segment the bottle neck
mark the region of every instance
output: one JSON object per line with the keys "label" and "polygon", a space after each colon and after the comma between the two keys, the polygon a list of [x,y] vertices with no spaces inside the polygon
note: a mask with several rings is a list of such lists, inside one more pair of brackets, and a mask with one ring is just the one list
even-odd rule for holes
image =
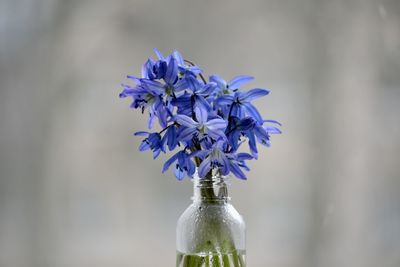
{"label": "bottle neck", "polygon": [[220,175],[219,174],[215,175],[208,175],[203,178],[199,178],[196,172],[193,178],[194,194],[192,198],[193,202],[198,202],[212,204],[222,204],[227,203],[231,199],[228,195],[228,178]]}

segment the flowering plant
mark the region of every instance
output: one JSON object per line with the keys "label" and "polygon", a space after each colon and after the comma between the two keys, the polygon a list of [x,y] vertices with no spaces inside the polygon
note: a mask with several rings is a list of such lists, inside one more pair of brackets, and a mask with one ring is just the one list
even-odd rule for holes
{"label": "flowering plant", "polygon": [[[228,82],[217,75],[211,75],[208,82],[204,77],[200,68],[186,59],[177,51],[166,57],[155,49],[158,59],[154,60],[149,58],[143,66],[141,77],[127,75],[136,85],[122,84],[123,90],[120,94],[120,98],[133,97],[131,107],[149,113],[148,128],[152,129],[156,118],[162,129],[156,132],[140,131],[134,134],[145,137],[139,148],[140,151],[152,150],[154,160],[162,152],[172,151],[179,148],[177,152],[166,161],[162,170],[164,173],[173,163],[175,177],[180,180],[186,177],[193,177],[197,166],[199,178],[203,178],[215,171],[223,176],[232,173],[240,179],[247,179],[243,170],[249,171],[246,161],[258,158],[257,143],[270,147],[270,134],[281,134],[279,127],[280,123],[274,120],[265,120],[253,104],[253,100],[269,94],[269,90],[257,88],[246,91],[240,90],[241,86],[253,80],[253,77],[244,75],[234,77]],[[238,151],[247,140],[250,153]]]}

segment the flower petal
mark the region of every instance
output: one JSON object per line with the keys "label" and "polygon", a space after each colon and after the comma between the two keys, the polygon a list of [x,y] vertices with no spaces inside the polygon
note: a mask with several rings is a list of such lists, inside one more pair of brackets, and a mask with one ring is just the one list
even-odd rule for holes
{"label": "flower petal", "polygon": [[223,95],[219,97],[218,97],[216,101],[216,105],[218,106],[222,106],[232,104],[233,100],[234,100],[234,96],[232,95]]}
{"label": "flower petal", "polygon": [[208,129],[214,130],[219,129],[225,129],[227,125],[227,122],[225,120],[216,118],[218,119],[213,119],[206,122],[205,125],[206,125]]}
{"label": "flower petal", "polygon": [[193,76],[190,75],[185,77],[188,87],[189,88],[195,92],[196,91],[200,90],[202,88],[202,84]]}
{"label": "flower petal", "polygon": [[181,140],[185,141],[191,139],[193,135],[196,131],[196,128],[187,128],[183,129],[183,130],[179,132],[178,139]]}
{"label": "flower petal", "polygon": [[207,134],[212,138],[212,139],[217,140],[221,139],[226,140],[226,136],[224,132],[224,131],[216,129],[214,130],[208,130]]}
{"label": "flower petal", "polygon": [[215,82],[218,86],[219,88],[223,89],[227,87],[227,84],[225,80],[223,79],[218,75],[211,75],[209,78],[209,79],[211,82]]}
{"label": "flower petal", "polygon": [[208,157],[202,161],[198,169],[198,174],[200,178],[202,178],[207,175],[211,168],[211,162],[210,157]]}
{"label": "flower petal", "polygon": [[239,153],[236,155],[236,159],[239,161],[248,160],[254,159],[253,158],[250,154],[246,153]]}
{"label": "flower petal", "polygon": [[147,141],[146,139],[142,141],[139,147],[139,151],[140,151],[142,152],[147,150],[150,149],[150,145]]}
{"label": "flower petal", "polygon": [[179,123],[179,124],[190,128],[194,128],[199,124],[196,122],[191,118],[185,115],[181,115],[179,114],[175,116],[175,121]]}
{"label": "flower petal", "polygon": [[276,127],[270,126],[269,126],[264,129],[268,132],[266,133],[273,134],[281,134],[282,132],[281,130]]}
{"label": "flower petal", "polygon": [[253,117],[259,124],[262,124],[263,122],[263,120],[260,114],[256,108],[255,106],[254,106],[250,103],[244,103],[240,106],[243,106],[247,112],[249,116]]}
{"label": "flower petal", "polygon": [[160,60],[164,60],[164,57],[160,51],[156,48],[153,49],[157,56]]}
{"label": "flower petal", "polygon": [[256,88],[243,93],[240,97],[239,100],[242,102],[249,102],[260,97],[264,96],[269,94],[269,91],[264,89]]}
{"label": "flower petal", "polygon": [[237,89],[242,85],[251,81],[255,78],[254,77],[245,75],[235,76],[230,82],[229,80],[228,84],[230,89]]}
{"label": "flower petal", "polygon": [[173,56],[176,60],[179,65],[184,65],[184,60],[182,55],[179,51],[175,50],[174,49],[172,56],[173,54]]}
{"label": "flower petal", "polygon": [[220,168],[222,176],[223,174],[224,176],[228,174],[230,170],[229,165],[230,167],[230,163],[227,157],[226,157],[224,153],[220,153],[220,160],[222,164],[221,168]]}
{"label": "flower petal", "polygon": [[170,57],[170,60],[169,60],[165,76],[165,80],[167,83],[168,84],[172,85],[176,81],[178,69],[177,66],[177,62],[175,58],[174,57]]}
{"label": "flower petal", "polygon": [[246,180],[247,178],[246,176],[237,164],[232,162],[231,160],[230,162],[230,171],[237,177],[241,179]]}
{"label": "flower petal", "polygon": [[145,131],[137,131],[139,132],[135,132],[134,135],[135,136],[148,136],[149,134],[149,132]]}
{"label": "flower petal", "polygon": [[168,169],[172,163],[176,161],[178,156],[178,153],[181,153],[179,152],[175,153],[171,158],[166,161],[163,167],[162,172],[163,174],[167,169],[168,171]]}
{"label": "flower petal", "polygon": [[182,170],[178,164],[175,169],[174,173],[177,179],[180,181],[185,177],[185,171],[183,169]]}
{"label": "flower petal", "polygon": [[283,125],[279,122],[275,120],[263,120],[263,122],[267,122],[277,124],[280,126],[281,126]]}
{"label": "flower petal", "polygon": [[196,120],[200,123],[202,123],[206,122],[208,117],[208,113],[206,109],[203,107],[199,105],[195,105],[194,110],[196,116]]}
{"label": "flower petal", "polygon": [[149,91],[154,94],[160,95],[164,93],[164,85],[157,81],[150,80],[144,79],[142,79],[140,80],[143,87]]}
{"label": "flower petal", "polygon": [[175,92],[179,92],[188,88],[188,85],[186,79],[181,79],[177,81],[174,86],[174,90]]}
{"label": "flower petal", "polygon": [[200,107],[207,111],[208,113],[211,109],[211,106],[210,105],[207,101],[203,96],[196,95],[195,98],[195,106],[202,106]]}

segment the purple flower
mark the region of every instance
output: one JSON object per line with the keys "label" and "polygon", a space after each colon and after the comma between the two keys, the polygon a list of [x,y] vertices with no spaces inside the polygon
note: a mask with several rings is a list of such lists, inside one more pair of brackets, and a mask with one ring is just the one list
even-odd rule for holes
{"label": "purple flower", "polygon": [[197,112],[196,121],[189,117],[185,115],[175,115],[175,121],[184,127],[180,132],[178,136],[178,140],[186,141],[195,137],[201,141],[205,138],[209,137],[214,140],[217,140],[221,138],[225,138],[224,130],[225,130],[227,123],[226,121],[220,118],[215,118],[207,121],[209,113]]}
{"label": "purple flower", "polygon": [[215,82],[217,85],[219,90],[217,91],[221,94],[229,94],[235,92],[240,86],[253,80],[254,78],[250,76],[245,75],[241,75],[234,77],[231,81],[227,82],[218,75],[211,75],[210,78],[210,82]]}
{"label": "purple flower", "polygon": [[175,125],[173,124],[172,124],[166,128],[166,131],[163,137],[162,138],[162,142],[163,146],[167,145],[170,151],[174,150],[177,145],[178,145],[177,136],[177,130]]}
{"label": "purple flower", "polygon": [[[264,127],[251,117],[247,117],[242,119],[236,117],[232,117],[229,127],[226,132],[230,146],[231,146],[233,151],[237,150],[240,144],[239,143],[241,136],[247,137],[251,154],[256,160],[258,157],[258,152],[256,142],[258,142],[266,146],[270,146],[270,134],[280,134],[281,132],[278,128],[274,126],[270,126]],[[274,123],[280,125],[279,122],[268,120],[262,122],[267,122]]]}
{"label": "purple flower", "polygon": [[220,107],[226,107],[229,109],[228,114],[224,115],[228,117],[233,116],[240,118],[242,118],[246,115],[250,116],[254,118],[261,124],[263,119],[255,106],[251,104],[251,101],[263,96],[268,95],[269,91],[264,89],[257,88],[244,92],[238,91],[231,95],[223,95],[219,97],[216,101],[216,105]]}
{"label": "purple flower", "polygon": [[[139,147],[140,151],[152,150],[153,158],[157,158],[161,152],[172,151],[179,147],[183,148],[166,161],[163,168],[163,173],[174,163],[174,175],[180,180],[187,176],[192,177],[198,167],[199,177],[205,177],[213,170],[223,175],[233,174],[240,179],[247,179],[244,170],[249,171],[246,161],[258,157],[257,143],[270,147],[270,135],[281,133],[278,122],[273,120],[264,120],[252,101],[268,94],[268,90],[256,88],[248,91],[239,90],[241,86],[253,80],[253,77],[244,75],[237,76],[228,82],[217,75],[211,75],[208,83],[204,78],[200,68],[184,58],[176,49],[172,54],[165,56],[155,48],[158,59],[154,60],[149,58],[142,67],[141,77],[127,76],[136,84],[132,86],[123,84],[123,90],[120,94],[120,98],[132,97],[133,101],[130,107],[149,112],[148,127],[152,128],[156,117],[162,130],[158,132],[138,132],[134,135],[145,137]],[[239,153],[240,146],[247,141],[250,153]],[[192,160],[196,157],[196,163]]]}
{"label": "purple flower", "polygon": [[223,175],[227,175],[231,172],[237,177],[241,179],[247,179],[246,175],[245,175],[241,169],[241,167],[248,170],[245,160],[252,159],[252,156],[246,153],[228,153],[224,152],[226,144],[223,140],[218,140],[210,149],[194,152],[192,156],[196,156],[202,158],[202,161],[198,169],[199,177],[204,178],[212,169],[216,169]]}
{"label": "purple flower", "polygon": [[173,100],[172,103],[174,106],[178,107],[178,113],[187,115],[188,116],[193,116],[194,111],[197,110],[203,113],[209,113],[212,109],[211,105],[206,99],[215,89],[216,84],[212,83],[205,84],[199,81],[193,76],[185,76],[185,83],[190,90],[191,91],[187,91],[182,95]]}
{"label": "purple flower", "polygon": [[172,163],[176,162],[174,173],[177,179],[180,180],[187,176],[192,177],[195,172],[196,167],[191,158],[186,152],[185,150],[182,150],[173,155],[172,157],[165,162],[162,172],[164,173],[165,171],[169,169],[169,168]]}
{"label": "purple flower", "polygon": [[138,136],[148,136],[142,142],[139,147],[140,152],[141,151],[152,150],[153,152],[153,159],[157,158],[162,150],[165,154],[165,150],[163,144],[161,140],[161,135],[158,133],[151,133],[143,131],[139,131],[141,132],[137,132],[133,135]]}

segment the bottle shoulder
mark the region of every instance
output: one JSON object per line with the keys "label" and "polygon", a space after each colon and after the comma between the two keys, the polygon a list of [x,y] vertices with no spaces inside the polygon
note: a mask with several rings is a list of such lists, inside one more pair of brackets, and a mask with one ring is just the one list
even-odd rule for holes
{"label": "bottle shoulder", "polygon": [[182,214],[178,220],[178,224],[183,223],[195,223],[201,221],[211,221],[220,220],[225,221],[229,224],[239,224],[244,226],[245,222],[244,222],[243,218],[233,205],[229,202],[221,204],[214,204],[198,202],[192,202],[186,209]]}

